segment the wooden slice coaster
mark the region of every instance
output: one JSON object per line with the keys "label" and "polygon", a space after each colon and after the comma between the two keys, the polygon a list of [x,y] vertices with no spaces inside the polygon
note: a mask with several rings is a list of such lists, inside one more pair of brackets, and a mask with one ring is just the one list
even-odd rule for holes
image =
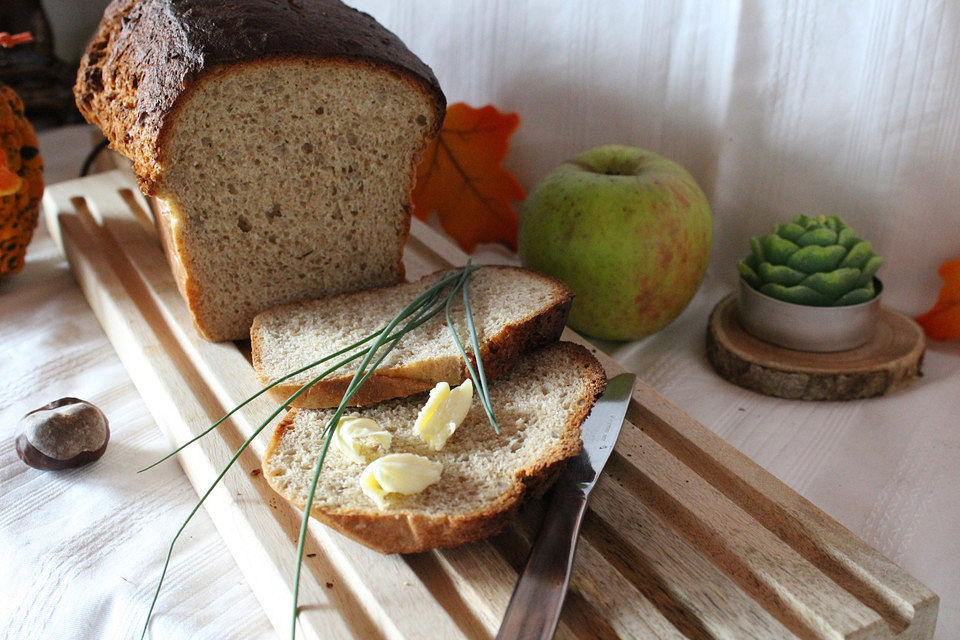
{"label": "wooden slice coaster", "polygon": [[736,294],[731,294],[719,302],[711,312],[707,335],[707,356],[714,369],[724,378],[740,386],[768,395],[791,399],[820,400],[847,400],[884,395],[905,386],[920,376],[925,343],[922,329],[909,317],[884,307],[873,339],[862,347],[836,353],[818,353],[786,349],[763,341],[745,332],[738,321]]}

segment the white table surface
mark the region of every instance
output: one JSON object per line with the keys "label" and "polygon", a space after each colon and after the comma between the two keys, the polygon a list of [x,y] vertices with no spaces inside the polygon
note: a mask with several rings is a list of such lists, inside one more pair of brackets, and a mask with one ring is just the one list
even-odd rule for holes
{"label": "white table surface", "polygon": [[[24,272],[0,282],[0,340],[5,364],[0,383],[0,505],[0,638],[125,638],[138,636],[169,539],[197,498],[175,462],[141,475],[134,473],[169,449],[76,285],[66,264],[42,224],[30,248]],[[727,291],[726,280],[711,272],[690,307],[665,331],[638,343],[600,346],[670,399],[939,593],[942,598],[938,640],[960,638],[960,392],[960,350],[955,342],[929,348],[923,378],[908,389],[884,398],[843,403],[814,403],[771,399],[736,387],[716,377],[704,358],[704,333],[709,310]],[[152,638],[272,638],[276,636],[204,511],[199,512],[180,543],[151,627]],[[16,456],[13,437],[18,419],[29,410],[68,394],[99,404],[111,420],[112,438],[105,457],[93,465],[64,472],[41,472],[24,466]],[[70,127],[41,135],[49,183],[74,177],[89,141],[88,130]]]}

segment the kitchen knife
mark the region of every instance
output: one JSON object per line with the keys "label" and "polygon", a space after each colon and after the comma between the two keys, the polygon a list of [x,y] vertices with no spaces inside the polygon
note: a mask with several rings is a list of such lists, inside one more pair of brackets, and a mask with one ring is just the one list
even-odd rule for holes
{"label": "kitchen knife", "polygon": [[553,637],[568,587],[580,528],[589,496],[617,441],[632,394],[636,376],[631,374],[621,374],[609,380],[605,391],[597,401],[581,429],[582,452],[569,463],[557,482],[539,533],[533,544],[528,560],[515,588],[497,636],[497,640],[549,640]]}

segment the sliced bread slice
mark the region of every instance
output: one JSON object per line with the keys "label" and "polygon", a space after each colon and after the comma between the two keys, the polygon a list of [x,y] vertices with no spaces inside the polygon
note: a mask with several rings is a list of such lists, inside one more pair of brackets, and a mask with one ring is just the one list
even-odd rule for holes
{"label": "sliced bread slice", "polygon": [[[350,345],[385,326],[406,305],[449,272],[437,272],[412,283],[278,306],[256,316],[251,331],[253,365],[262,384],[266,385],[295,370]],[[482,361],[488,380],[503,374],[512,367],[519,355],[560,338],[573,297],[563,283],[525,269],[499,266],[480,268],[472,274],[468,288]],[[457,385],[468,377],[466,367],[442,313],[404,337],[352,399],[354,407],[426,391],[442,381]],[[294,406],[309,408],[337,407],[356,370],[356,362],[345,365],[313,386],[295,401]],[[284,400],[310,381],[323,366],[294,376],[271,389],[272,398]],[[458,296],[450,315],[472,363],[473,355],[466,326],[462,299]]]}
{"label": "sliced bread slice", "polygon": [[[497,533],[528,491],[544,488],[555,479],[561,464],[581,449],[580,427],[607,383],[602,367],[586,348],[560,341],[522,357],[512,372],[491,384],[490,395],[501,433],[495,433],[476,397],[468,415],[440,451],[433,451],[414,431],[415,420],[427,394],[389,401],[350,412],[373,420],[392,433],[391,453],[414,453],[442,463],[441,480],[414,495],[389,494],[382,510],[362,491],[359,479],[364,466],[331,447],[325,459],[311,512],[314,517],[351,538],[381,553],[409,553],[464,543]],[[324,442],[323,431],[334,410],[294,410],[279,424],[263,458],[263,472],[271,487],[301,510],[305,506],[314,467]]]}

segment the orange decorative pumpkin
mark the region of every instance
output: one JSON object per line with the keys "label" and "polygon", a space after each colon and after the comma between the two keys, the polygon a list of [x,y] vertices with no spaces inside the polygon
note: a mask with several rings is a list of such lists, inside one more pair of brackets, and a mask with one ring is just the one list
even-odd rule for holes
{"label": "orange decorative pumpkin", "polygon": [[42,174],[43,166],[33,128],[24,116],[24,105],[13,90],[0,83],[0,277],[21,271],[26,250],[37,224],[40,201],[44,187]]}

